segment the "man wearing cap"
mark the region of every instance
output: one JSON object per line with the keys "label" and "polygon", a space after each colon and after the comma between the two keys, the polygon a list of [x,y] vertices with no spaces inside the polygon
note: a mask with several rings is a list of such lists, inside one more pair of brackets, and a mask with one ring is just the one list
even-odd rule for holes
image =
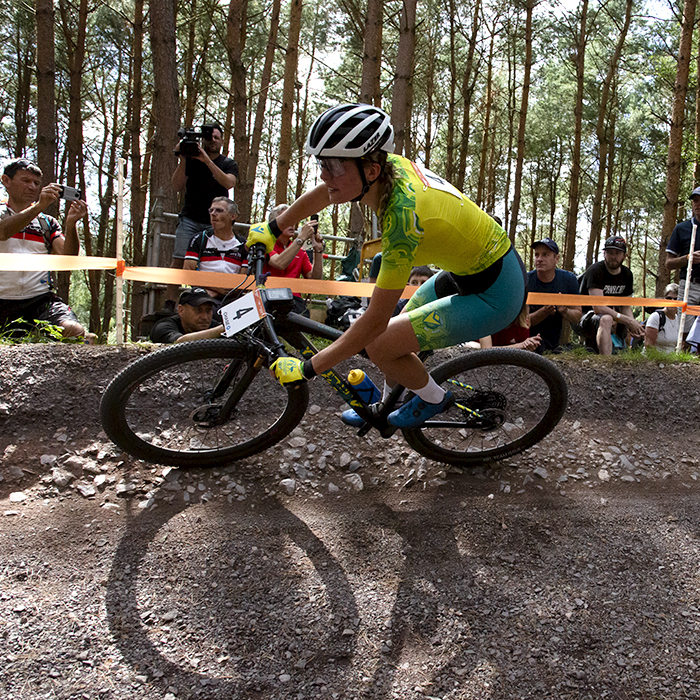
{"label": "man wearing cap", "polygon": [[151,340],[156,343],[178,343],[195,340],[218,337],[224,330],[223,326],[213,322],[214,301],[204,288],[194,288],[183,291],[180,296],[176,315],[164,318],[154,324],[150,334]]}
{"label": "man wearing cap", "polygon": [[[63,231],[55,218],[43,213],[51,205],[58,201],[62,191],[60,184],[52,183],[42,188],[42,171],[29,160],[20,158],[9,162],[4,169],[1,181],[8,195],[7,202],[0,209],[0,253],[45,255],[49,254],[78,255],[80,247],[76,225],[87,213],[87,204],[81,200],[73,201],[66,215]],[[94,343],[95,335],[89,332],[81,325],[72,309],[52,291],[51,274],[46,271],[1,271],[0,276],[0,332],[8,328],[23,332],[32,328],[35,321],[45,321],[53,325],[60,326],[65,337],[81,337],[88,343]]]}
{"label": "man wearing cap", "polygon": [[[668,270],[680,269],[680,277],[678,299],[683,300],[685,292],[688,264],[692,265],[689,291],[688,296],[688,303],[692,305],[700,305],[700,187],[694,189],[689,197],[691,204],[692,214],[691,218],[676,225],[669,239],[666,249],[667,254],[665,263]],[[693,223],[698,226],[693,254],[690,253],[690,245]],[[694,320],[693,316],[687,315],[685,321],[684,334],[687,335]]]}
{"label": "man wearing cap", "polygon": [[[528,273],[528,292],[556,294],[579,294],[579,288],[576,276],[571,272],[557,267],[560,258],[558,244],[550,238],[545,238],[532,244],[536,268]],[[536,352],[555,351],[559,348],[563,318],[573,325],[579,323],[582,313],[582,306],[559,306],[552,304],[543,306],[531,305],[529,317],[530,325],[530,337],[540,334],[542,340]]]}
{"label": "man wearing cap", "polygon": [[[584,274],[580,286],[580,293],[595,296],[611,296],[625,297],[633,295],[633,275],[630,269],[623,264],[627,248],[625,239],[618,236],[610,236],[604,243],[604,259],[591,265]],[[601,355],[611,355],[613,347],[613,333],[623,341],[627,331],[635,338],[644,337],[644,328],[633,316],[630,306],[616,307],[598,305],[587,308],[581,319],[578,330]]]}

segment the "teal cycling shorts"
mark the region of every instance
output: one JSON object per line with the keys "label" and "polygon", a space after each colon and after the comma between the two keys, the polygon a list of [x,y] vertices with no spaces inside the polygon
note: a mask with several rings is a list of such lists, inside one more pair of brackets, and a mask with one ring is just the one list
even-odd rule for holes
{"label": "teal cycling shorts", "polygon": [[419,288],[410,299],[405,309],[422,350],[449,347],[468,341],[474,341],[503,329],[516,319],[523,306],[526,291],[524,269],[518,253],[512,248],[503,258],[501,271],[493,283],[484,292],[463,295],[455,294],[439,298],[434,286],[439,275],[434,275]]}

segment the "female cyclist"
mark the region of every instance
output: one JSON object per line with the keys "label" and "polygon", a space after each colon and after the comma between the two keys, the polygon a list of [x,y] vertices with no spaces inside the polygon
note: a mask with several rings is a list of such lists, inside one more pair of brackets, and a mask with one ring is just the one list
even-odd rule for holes
{"label": "female cyclist", "polygon": [[[389,383],[401,383],[417,396],[389,415],[389,423],[404,428],[416,427],[449,407],[452,397],[431,378],[416,354],[419,350],[447,347],[489,335],[509,325],[517,317],[525,298],[524,267],[503,229],[489,216],[445,180],[393,152],[393,131],[388,114],[372,105],[344,104],[325,111],[313,124],[307,142],[306,152],[317,157],[323,183],[301,195],[277,220],[252,226],[247,245],[263,242],[270,253],[281,231],[330,205],[358,201],[375,211],[382,231],[382,265],[367,311],[337,340],[307,361],[282,357],[271,366],[282,385],[312,378],[364,349],[382,371]],[[419,287],[399,316],[391,316],[414,266],[432,264],[444,270]],[[353,410],[345,411],[342,419],[353,426],[364,422]]]}

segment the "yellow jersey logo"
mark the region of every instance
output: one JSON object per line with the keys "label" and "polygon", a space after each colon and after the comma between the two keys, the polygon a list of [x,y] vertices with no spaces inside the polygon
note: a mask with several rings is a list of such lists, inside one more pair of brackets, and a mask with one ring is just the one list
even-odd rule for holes
{"label": "yellow jersey logo", "polygon": [[425,317],[423,322],[425,326],[432,330],[436,329],[442,325],[441,316],[437,311],[433,311]]}

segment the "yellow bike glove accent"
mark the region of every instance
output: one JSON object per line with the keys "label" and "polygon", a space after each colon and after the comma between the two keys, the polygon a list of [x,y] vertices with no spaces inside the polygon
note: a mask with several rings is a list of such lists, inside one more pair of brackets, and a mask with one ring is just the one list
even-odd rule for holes
{"label": "yellow bike glove accent", "polygon": [[272,232],[270,226],[267,222],[263,222],[250,227],[246,244],[248,248],[257,243],[263,243],[266,247],[266,251],[268,254],[272,252],[276,242],[276,238]]}
{"label": "yellow bike glove accent", "polygon": [[278,359],[269,366],[282,386],[299,384],[306,381],[303,371],[304,362],[296,358],[290,357],[283,357]]}

